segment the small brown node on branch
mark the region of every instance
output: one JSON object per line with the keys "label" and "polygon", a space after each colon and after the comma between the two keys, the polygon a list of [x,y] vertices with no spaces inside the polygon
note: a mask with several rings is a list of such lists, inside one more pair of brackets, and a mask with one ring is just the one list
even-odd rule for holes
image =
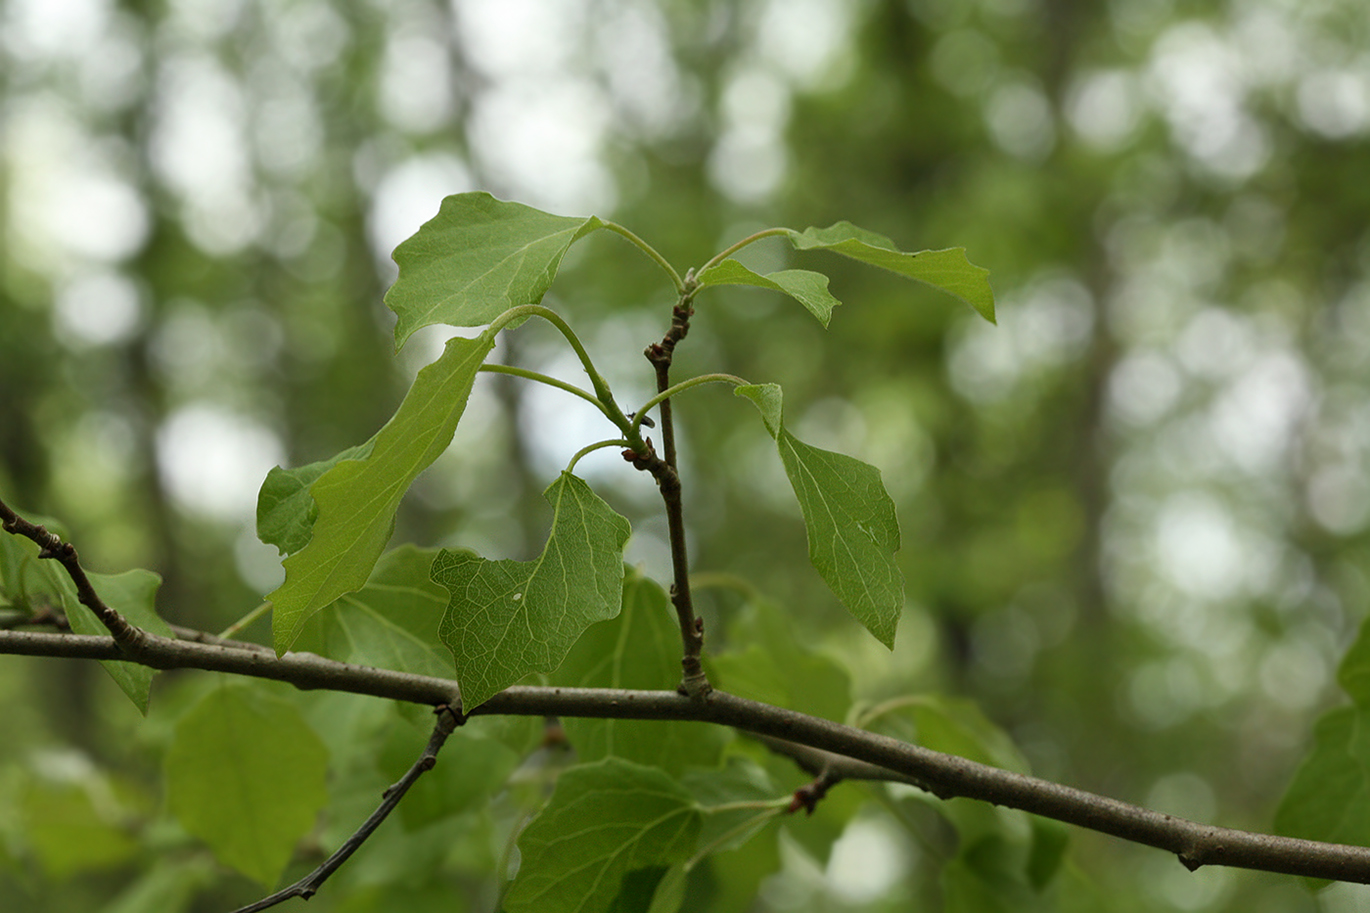
{"label": "small brown node on branch", "polygon": [[436,716],[443,717],[447,722],[446,727],[450,732],[456,728],[464,725],[468,717],[457,709],[446,703],[435,705],[433,712]]}
{"label": "small brown node on branch", "polygon": [[566,750],[570,748],[570,741],[559,717],[547,717],[544,722],[544,729],[541,747],[550,750]]}
{"label": "small brown node on branch", "polygon": [[812,815],[818,803],[826,794],[834,782],[825,776],[821,775],[809,783],[795,790],[788,808],[788,813],[793,814],[803,809],[808,816]]}

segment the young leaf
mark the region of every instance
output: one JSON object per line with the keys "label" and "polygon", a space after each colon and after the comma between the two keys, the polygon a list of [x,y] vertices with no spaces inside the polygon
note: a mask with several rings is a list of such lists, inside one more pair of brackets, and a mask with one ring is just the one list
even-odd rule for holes
{"label": "young leaf", "polygon": [[450,653],[438,638],[438,622],[449,598],[445,590],[430,579],[430,568],[439,550],[421,548],[406,544],[383,554],[365,586],[357,592],[346,594],[307,621],[294,647],[342,661],[418,674],[450,677],[453,671]]}
{"label": "young leaf", "polygon": [[187,831],[209,844],[221,862],[270,888],[276,883],[292,855],[296,844],[310,829],[327,800],[325,781],[328,763],[327,749],[294,706],[253,689],[234,687],[212,690],[178,722],[165,762],[168,806]]}
{"label": "young leaf", "polygon": [[899,547],[899,531],[893,501],[885,490],[878,469],[852,457],[816,448],[799,441],[783,426],[782,394],[778,384],[736,386],[734,394],[746,397],[756,405],[770,434],[775,438],[786,471],[798,499],[805,522],[811,563],[846,607],[879,640],[891,649],[904,600],[903,580],[893,556]]}
{"label": "young leaf", "polygon": [[439,627],[439,637],[453,652],[465,713],[531,672],[553,672],[585,629],[618,613],[621,604],[623,575],[622,552],[630,532],[628,521],[614,512],[585,482],[565,471],[543,494],[555,510],[551,530],[542,555],[533,561],[487,560],[466,551],[442,550],[432,565],[431,578],[446,587],[452,597]]}
{"label": "young leaf", "polygon": [[[701,812],[688,792],[663,771],[612,758],[572,768],[561,775],[549,804],[525,829],[518,842],[523,862],[505,900],[507,913],[595,913],[609,910],[618,901],[622,909],[646,909],[669,866],[685,861],[694,850],[701,824]],[[622,897],[625,887],[633,896]]]}
{"label": "young leaf", "polygon": [[501,201],[482,191],[447,196],[437,215],[396,248],[393,257],[399,268],[398,278],[385,297],[385,302],[400,318],[394,332],[398,349],[416,329],[435,323],[463,326],[482,326],[512,306],[539,303],[555,277],[562,258],[571,244],[604,225],[597,217],[580,218],[556,216],[516,203]]}
{"label": "young leaf", "polygon": [[911,253],[898,250],[890,239],[842,221],[823,229],[811,227],[802,232],[787,229],[787,236],[797,250],[830,250],[865,263],[880,267],[947,292],[967,303],[989,322],[995,322],[993,293],[988,281],[988,271],[969,262],[963,248]]}
{"label": "young leaf", "polygon": [[[615,618],[591,626],[576,643],[550,680],[552,684],[573,687],[595,687],[670,690],[680,681],[680,637],[678,623],[665,591],[655,582],[631,571],[624,583],[621,612]],[[718,727],[705,727],[689,722],[567,718],[562,723],[582,762],[612,755],[679,774],[689,767],[717,765],[727,734]]]}
{"label": "young leaf", "polygon": [[317,504],[310,492],[311,486],[325,473],[344,460],[362,460],[368,457],[375,442],[374,437],[365,443],[346,449],[333,457],[288,470],[278,466],[269,472],[259,492],[256,519],[258,537],[262,542],[276,546],[281,555],[292,555],[308,545],[318,513]]}
{"label": "young leaf", "polygon": [[473,339],[457,337],[448,341],[442,357],[420,371],[407,395],[390,421],[378,432],[365,459],[345,459],[323,473],[308,489],[319,510],[308,545],[284,561],[286,581],[267,598],[272,602],[273,639],[278,655],[290,649],[307,618],[342,595],[363,587],[390,537],[398,504],[413,480],[447,448],[463,411],[479,368],[495,342],[488,331]]}
{"label": "young leaf", "polygon": [[821,273],[805,270],[783,270],[762,275],[754,272],[733,259],[726,259],[695,276],[699,287],[726,285],[747,285],[783,292],[801,303],[826,327],[830,320],[833,308],[841,303],[828,292],[829,277]]}

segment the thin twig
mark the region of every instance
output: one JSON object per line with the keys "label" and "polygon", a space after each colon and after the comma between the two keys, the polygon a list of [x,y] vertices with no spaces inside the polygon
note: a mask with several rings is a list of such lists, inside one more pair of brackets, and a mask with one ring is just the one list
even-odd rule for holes
{"label": "thin twig", "polygon": [[419,758],[399,781],[384,791],[381,804],[341,846],[310,874],[295,883],[256,902],[240,908],[233,913],[258,913],[291,898],[300,897],[308,900],[337,869],[341,867],[391,813],[420,776],[435,766],[438,752],[461,721],[450,706],[440,705],[434,709],[437,717],[432,735]]}
{"label": "thin twig", "polygon": [[75,585],[79,601],[93,612],[122,648],[136,651],[144,636],[144,632],[127,622],[121,614],[106,604],[95,590],[80,563],[75,547],[41,526],[22,518],[5,503],[0,500],[0,524],[6,532],[29,539],[39,546],[39,558],[49,558],[59,562]]}
{"label": "thin twig", "polygon": [[759,734],[747,734],[774,752],[791,758],[800,769],[816,777],[828,777],[834,782],[847,780],[899,782],[933,792],[928,783],[924,780],[839,754],[814,748],[807,745]]}
{"label": "thin twig", "polygon": [[[691,593],[680,481],[678,472],[671,400],[667,396],[658,403],[664,455],[658,458],[648,438],[643,452],[628,451],[623,455],[638,469],[651,472],[657,483],[665,505],[674,579],[670,591],[671,600],[678,617],[683,647],[681,692],[692,697],[707,695],[711,688],[701,663],[704,636],[702,619],[695,615]],[[687,335],[693,310],[689,302],[695,290],[693,273],[687,275],[679,302],[674,306],[671,326],[661,342],[648,346],[644,353],[655,370],[659,395],[671,390],[670,371],[675,347]]]}

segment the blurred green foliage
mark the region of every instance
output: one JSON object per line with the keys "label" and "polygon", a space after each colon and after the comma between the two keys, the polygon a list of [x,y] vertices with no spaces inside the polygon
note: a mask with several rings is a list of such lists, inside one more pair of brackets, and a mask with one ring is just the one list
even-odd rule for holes
{"label": "blurred green foliage", "polygon": [[[169,622],[219,631],[281,582],[275,551],[253,535],[254,494],[270,467],[319,461],[373,436],[444,339],[428,328],[393,358],[389,252],[457,190],[481,189],[570,216],[612,216],[681,264],[698,264],[752,229],[851,220],[912,248],[962,246],[993,272],[999,327],[935,294],[834,257],[759,244],[741,257],[757,273],[821,262],[840,307],[828,332],[775,293],[740,287],[710,293],[677,357],[679,375],[720,369],[787,388],[787,423],[804,440],[879,465],[900,517],[907,602],[892,656],[852,623],[804,560],[804,531],[766,434],[725,389],[698,391],[678,409],[693,561],[698,571],[742,576],[783,610],[797,636],[851,669],[853,697],[867,704],[927,689],[967,697],[1010,735],[1036,773],[1203,821],[1267,830],[1320,711],[1338,700],[1334,671],[1364,615],[1370,572],[1370,183],[1364,179],[1370,122],[1370,8],[1356,0],[1317,3],[1016,0],[677,0],[270,2],[2,0],[0,17],[0,493],[19,509],[60,518],[94,571],[148,567],[164,577],[157,604]],[[254,898],[257,886],[208,873],[207,857],[166,817],[160,758],[211,676],[162,676],[146,722],[93,665],[6,657],[0,664],[0,808],[0,896],[3,910],[222,909]],[[551,518],[540,497],[596,416],[554,392],[486,375],[476,381],[458,444],[425,474],[399,514],[400,539],[520,559],[536,556]],[[782,834],[719,858],[685,905],[746,896],[764,866],[761,910],[903,910],[912,899],[976,909],[966,867],[990,864],[956,848],[920,803],[885,796],[889,816],[786,821]],[[310,909],[488,909],[509,832],[540,799],[554,759],[543,748],[491,802],[377,837]],[[1366,901],[1363,889],[1337,886],[1315,897],[1287,878],[1183,868],[1160,853],[1073,831],[1059,905],[1128,910],[1346,910]],[[664,332],[673,295],[654,266],[603,233],[571,250],[552,293],[619,390],[651,391],[641,348]],[[314,695],[301,704],[334,755],[320,846],[329,849],[365,815],[389,776],[356,748],[393,742],[390,709]],[[629,558],[664,579],[666,533],[650,483],[602,452],[579,467],[636,530]],[[506,361],[570,378],[578,369],[549,330],[533,326],[501,341]],[[744,598],[717,586],[703,591],[712,647],[728,647]],[[513,723],[485,735],[523,756],[537,738]],[[857,853],[824,855],[844,826]],[[309,837],[287,879],[314,865]],[[800,774],[767,760],[784,788]]]}

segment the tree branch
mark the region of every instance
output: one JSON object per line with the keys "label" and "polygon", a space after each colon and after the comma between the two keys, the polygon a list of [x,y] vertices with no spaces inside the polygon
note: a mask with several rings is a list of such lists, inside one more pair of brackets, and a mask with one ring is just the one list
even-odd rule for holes
{"label": "tree branch", "polygon": [[[873,733],[718,691],[694,699],[675,692],[513,686],[472,711],[481,715],[526,715],[710,722],[825,752],[888,771],[887,779],[916,783],[941,798],[966,797],[1018,809],[1174,853],[1187,868],[1220,865],[1334,880],[1370,884],[1370,848],[1274,836],[1200,824],[1045,780],[1005,771]],[[347,664],[304,653],[289,653],[277,659],[270,651],[150,636],[134,656],[123,650],[109,637],[0,630],[0,653],[134,661],[156,668],[198,668],[282,681],[303,689],[328,689],[432,705],[460,706],[456,681]],[[827,759],[833,772],[854,778],[858,770],[872,777],[877,772],[868,767],[850,767],[844,774],[836,759]],[[811,762],[826,756],[805,755]]]}
{"label": "tree branch", "polygon": [[233,913],[258,913],[293,897],[301,897],[307,900],[314,895],[326,880],[359,848],[398,805],[408,791],[421,775],[435,766],[438,753],[449,736],[461,722],[450,707],[442,705],[435,709],[437,720],[429,741],[419,758],[401,779],[384,791],[381,804],[346,841],[315,870],[299,881],[256,902],[238,909]]}
{"label": "tree branch", "polygon": [[[673,580],[670,597],[678,617],[683,646],[681,692],[693,697],[705,696],[711,688],[703,668],[701,659],[704,639],[702,620],[695,615],[691,595],[680,480],[678,471],[671,402],[669,397],[660,401],[659,410],[664,456],[658,458],[648,439],[646,453],[625,452],[625,456],[636,468],[650,472],[657,482],[665,506],[673,568]],[[644,353],[655,370],[659,395],[670,389],[670,370],[676,345],[687,336],[692,312],[691,299],[696,289],[694,277],[690,272],[685,279],[679,301],[673,310],[672,324],[660,343],[649,344]]]}
{"label": "tree branch", "polygon": [[145,632],[127,622],[121,614],[106,604],[97,593],[81,565],[75,547],[43,527],[21,517],[6,504],[0,500],[0,526],[4,531],[33,541],[40,549],[38,557],[42,559],[54,559],[61,564],[76,587],[79,601],[93,612],[118,643],[123,646],[136,647]]}

